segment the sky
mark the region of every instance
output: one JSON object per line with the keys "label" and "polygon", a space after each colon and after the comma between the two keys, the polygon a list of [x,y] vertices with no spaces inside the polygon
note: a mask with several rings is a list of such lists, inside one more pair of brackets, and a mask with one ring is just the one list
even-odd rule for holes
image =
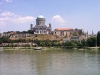
{"label": "sky", "polygon": [[0,34],[1,32],[14,31],[26,31],[30,29],[30,24],[32,23],[35,27],[36,23],[36,18],[41,14],[45,17],[46,21],[46,25],[48,26],[50,22],[52,25],[52,30],[56,29],[57,28],[71,28],[76,29],[74,28],[83,29],[85,33],[86,32],[88,31],[89,35],[90,33],[91,35],[92,31],[96,34],[99,30],[100,32],[100,0],[0,0]]}

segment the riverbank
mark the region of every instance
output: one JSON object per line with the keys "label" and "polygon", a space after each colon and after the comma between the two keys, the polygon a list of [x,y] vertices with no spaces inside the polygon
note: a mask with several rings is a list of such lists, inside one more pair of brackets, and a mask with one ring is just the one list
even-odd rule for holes
{"label": "riverbank", "polygon": [[[34,50],[32,49],[36,47],[0,47],[2,50]],[[60,47],[42,47],[42,50],[60,50],[62,48]]]}
{"label": "riverbank", "polygon": [[[36,47],[0,47],[0,50],[34,50],[32,49]],[[57,47],[42,47],[42,50],[58,50],[62,49],[67,50],[71,50],[69,48]],[[78,48],[80,49],[76,48],[71,48],[71,49],[84,50],[100,50],[100,47],[87,47],[85,48]]]}

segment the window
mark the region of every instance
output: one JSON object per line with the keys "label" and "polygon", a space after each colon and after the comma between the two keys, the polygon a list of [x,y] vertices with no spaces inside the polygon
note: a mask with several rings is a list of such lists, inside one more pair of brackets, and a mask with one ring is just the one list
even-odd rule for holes
{"label": "window", "polygon": [[38,24],[39,26],[39,21]]}
{"label": "window", "polygon": [[40,23],[41,25],[41,22]]}
{"label": "window", "polygon": [[42,28],[39,29],[42,30]]}

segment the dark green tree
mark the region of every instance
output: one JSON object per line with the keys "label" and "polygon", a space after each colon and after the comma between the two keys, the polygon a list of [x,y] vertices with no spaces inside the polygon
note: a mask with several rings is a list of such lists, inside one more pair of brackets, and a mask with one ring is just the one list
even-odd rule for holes
{"label": "dark green tree", "polygon": [[2,44],[2,42],[3,42],[1,38],[0,39],[0,44]]}
{"label": "dark green tree", "polygon": [[100,31],[98,31],[97,36],[97,46],[100,46]]}
{"label": "dark green tree", "polygon": [[10,43],[12,41],[7,37],[1,37],[0,39],[1,43]]}
{"label": "dark green tree", "polygon": [[33,34],[34,34],[34,31],[32,30],[28,30],[28,33]]}
{"label": "dark green tree", "polygon": [[97,43],[96,37],[92,36],[93,37],[89,37],[87,40],[87,46],[91,47],[95,47],[96,45],[96,41]]}
{"label": "dark green tree", "polygon": [[88,45],[86,45],[86,40],[83,39],[81,42],[83,47]]}

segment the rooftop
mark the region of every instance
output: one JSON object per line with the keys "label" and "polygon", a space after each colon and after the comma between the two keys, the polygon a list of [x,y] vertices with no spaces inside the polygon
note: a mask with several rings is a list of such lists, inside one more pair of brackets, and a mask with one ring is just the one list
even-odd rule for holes
{"label": "rooftop", "polygon": [[44,16],[40,14],[37,18],[44,18]]}
{"label": "rooftop", "polygon": [[57,28],[54,30],[71,30],[71,28]]}

